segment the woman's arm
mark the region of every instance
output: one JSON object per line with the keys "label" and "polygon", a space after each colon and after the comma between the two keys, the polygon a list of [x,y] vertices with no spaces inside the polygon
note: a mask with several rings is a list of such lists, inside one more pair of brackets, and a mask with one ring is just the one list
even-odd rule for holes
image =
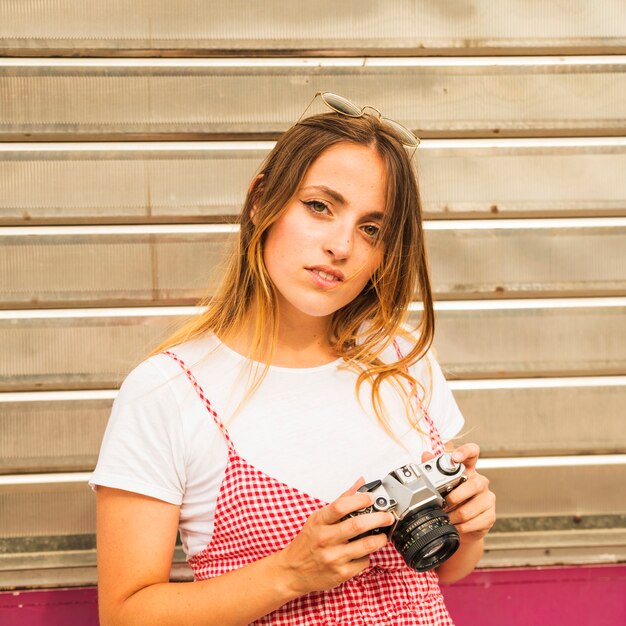
{"label": "woman's arm", "polygon": [[177,624],[246,624],[275,609],[293,598],[276,574],[275,558],[268,558],[216,579],[191,583],[170,583],[169,578],[179,519],[179,507],[156,499],[116,489],[98,487],[97,494],[98,583],[100,620],[103,626]]}
{"label": "woman's arm", "polygon": [[369,565],[369,555],[383,546],[387,539],[384,533],[349,542],[350,538],[377,527],[392,523],[393,519],[387,512],[361,515],[342,521],[345,514],[371,505],[371,495],[355,492],[365,482],[361,479],[334,502],[312,514],[294,540],[281,551],[226,574],[208,580],[182,583],[169,583],[169,577],[179,519],[179,507],[147,496],[100,486],[97,490],[98,589],[101,626],[181,625],[226,626],[246,625],[275,610],[289,601],[312,591],[332,588],[359,573]]}
{"label": "woman's arm", "polygon": [[484,549],[484,543],[482,539],[475,541],[465,541],[462,536],[459,548],[452,557],[436,568],[440,583],[449,584],[456,582],[471,573],[482,556]]}
{"label": "woman's arm", "polygon": [[460,535],[460,547],[451,558],[440,565],[437,570],[440,581],[444,583],[454,583],[472,572],[484,552],[484,538],[495,522],[496,517],[495,508],[496,496],[489,489],[489,480],[475,470],[480,451],[478,445],[471,443],[461,446],[453,452],[454,460],[465,463],[468,480],[460,485],[446,496],[446,509],[451,523],[455,525]]}

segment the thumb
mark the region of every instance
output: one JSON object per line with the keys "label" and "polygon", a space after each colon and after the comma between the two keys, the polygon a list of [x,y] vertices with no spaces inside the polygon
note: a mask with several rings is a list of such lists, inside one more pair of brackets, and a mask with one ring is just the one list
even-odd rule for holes
{"label": "thumb", "polygon": [[434,458],[435,458],[435,454],[429,451],[424,451],[422,454],[422,460],[421,458],[422,463],[423,463]]}
{"label": "thumb", "polygon": [[342,493],[340,497],[352,495],[356,493],[360,487],[364,485],[365,484],[365,480],[363,476],[360,476],[357,480],[349,489]]}

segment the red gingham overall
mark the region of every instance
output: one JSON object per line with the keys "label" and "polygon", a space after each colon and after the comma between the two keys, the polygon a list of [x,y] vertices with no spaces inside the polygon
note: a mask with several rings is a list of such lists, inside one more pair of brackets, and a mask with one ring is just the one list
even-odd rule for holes
{"label": "red gingham overall", "polygon": [[[171,352],[165,351],[184,371],[223,435],[228,445],[228,462],[217,500],[214,527],[210,543],[203,551],[188,560],[197,581],[215,577],[265,557],[284,548],[299,532],[310,514],[328,504],[261,472],[238,454],[228,433],[194,376],[181,359]],[[361,573],[333,589],[311,593],[293,600],[255,622],[260,625],[291,626],[454,626],[444,604],[435,572],[418,573],[408,567],[390,542],[370,556],[370,565]],[[435,455],[443,451],[443,445],[436,427],[424,408],[423,413]]]}

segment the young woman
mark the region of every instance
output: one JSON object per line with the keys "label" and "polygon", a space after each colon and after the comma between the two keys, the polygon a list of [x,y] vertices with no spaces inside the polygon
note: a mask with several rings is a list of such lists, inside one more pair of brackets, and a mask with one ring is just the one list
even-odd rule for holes
{"label": "young woman", "polygon": [[[91,484],[97,491],[97,526],[100,612],[103,626],[125,624],[241,625],[250,623],[296,625],[451,624],[437,583],[455,581],[471,572],[483,552],[483,538],[495,521],[495,499],[485,478],[475,470],[479,447],[467,443],[454,451],[454,458],[465,463],[468,480],[446,496],[446,509],[460,534],[460,549],[436,570],[420,573],[408,567],[385,534],[357,536],[394,523],[391,512],[366,513],[346,519],[347,514],[372,505],[372,495],[357,491],[365,482],[380,479],[403,464],[428,460],[459,432],[463,420],[430,348],[435,328],[417,185],[410,158],[418,142],[405,128],[331,94],[321,95],[332,111],[303,119],[281,136],[251,186],[241,214],[239,243],[218,293],[207,301],[207,311],[191,321],[128,376],[116,400]],[[169,583],[170,567],[178,529],[195,578],[193,583]],[[424,305],[415,331],[406,326],[409,303],[417,297]]]}

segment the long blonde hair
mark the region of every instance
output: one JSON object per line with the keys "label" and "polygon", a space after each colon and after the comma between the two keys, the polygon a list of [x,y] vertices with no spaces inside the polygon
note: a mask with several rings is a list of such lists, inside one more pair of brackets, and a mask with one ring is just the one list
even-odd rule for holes
{"label": "long blonde hair", "polygon": [[[410,157],[392,130],[369,114],[355,119],[334,112],[306,118],[284,133],[261,165],[257,179],[248,192],[239,220],[239,238],[217,292],[200,303],[207,310],[189,321],[154,350],[152,355],[210,332],[222,338],[232,336],[243,328],[250,315],[256,322],[248,356],[251,362],[263,362],[266,367],[253,378],[249,394],[253,393],[264,377],[271,362],[278,335],[278,298],[263,259],[264,242],[269,229],[281,216],[289,201],[298,190],[309,167],[322,152],[331,146],[344,142],[371,147],[379,153],[386,167],[386,205],[380,238],[384,250],[382,261],[370,280],[356,298],[332,315],[327,339],[334,352],[358,372],[356,394],[365,380],[371,382],[371,398],[375,413],[385,429],[390,432],[380,393],[381,384],[389,378],[400,389],[405,389],[402,380],[425,391],[424,387],[410,375],[408,367],[424,356],[432,343],[434,332],[434,313],[422,223],[422,213],[417,181]],[[407,338],[412,347],[395,361],[382,362],[380,355],[399,336]],[[423,307],[416,335],[404,330],[409,305],[414,297],[422,301]],[[408,421],[419,430],[418,419],[409,408],[409,393],[404,392]]]}

